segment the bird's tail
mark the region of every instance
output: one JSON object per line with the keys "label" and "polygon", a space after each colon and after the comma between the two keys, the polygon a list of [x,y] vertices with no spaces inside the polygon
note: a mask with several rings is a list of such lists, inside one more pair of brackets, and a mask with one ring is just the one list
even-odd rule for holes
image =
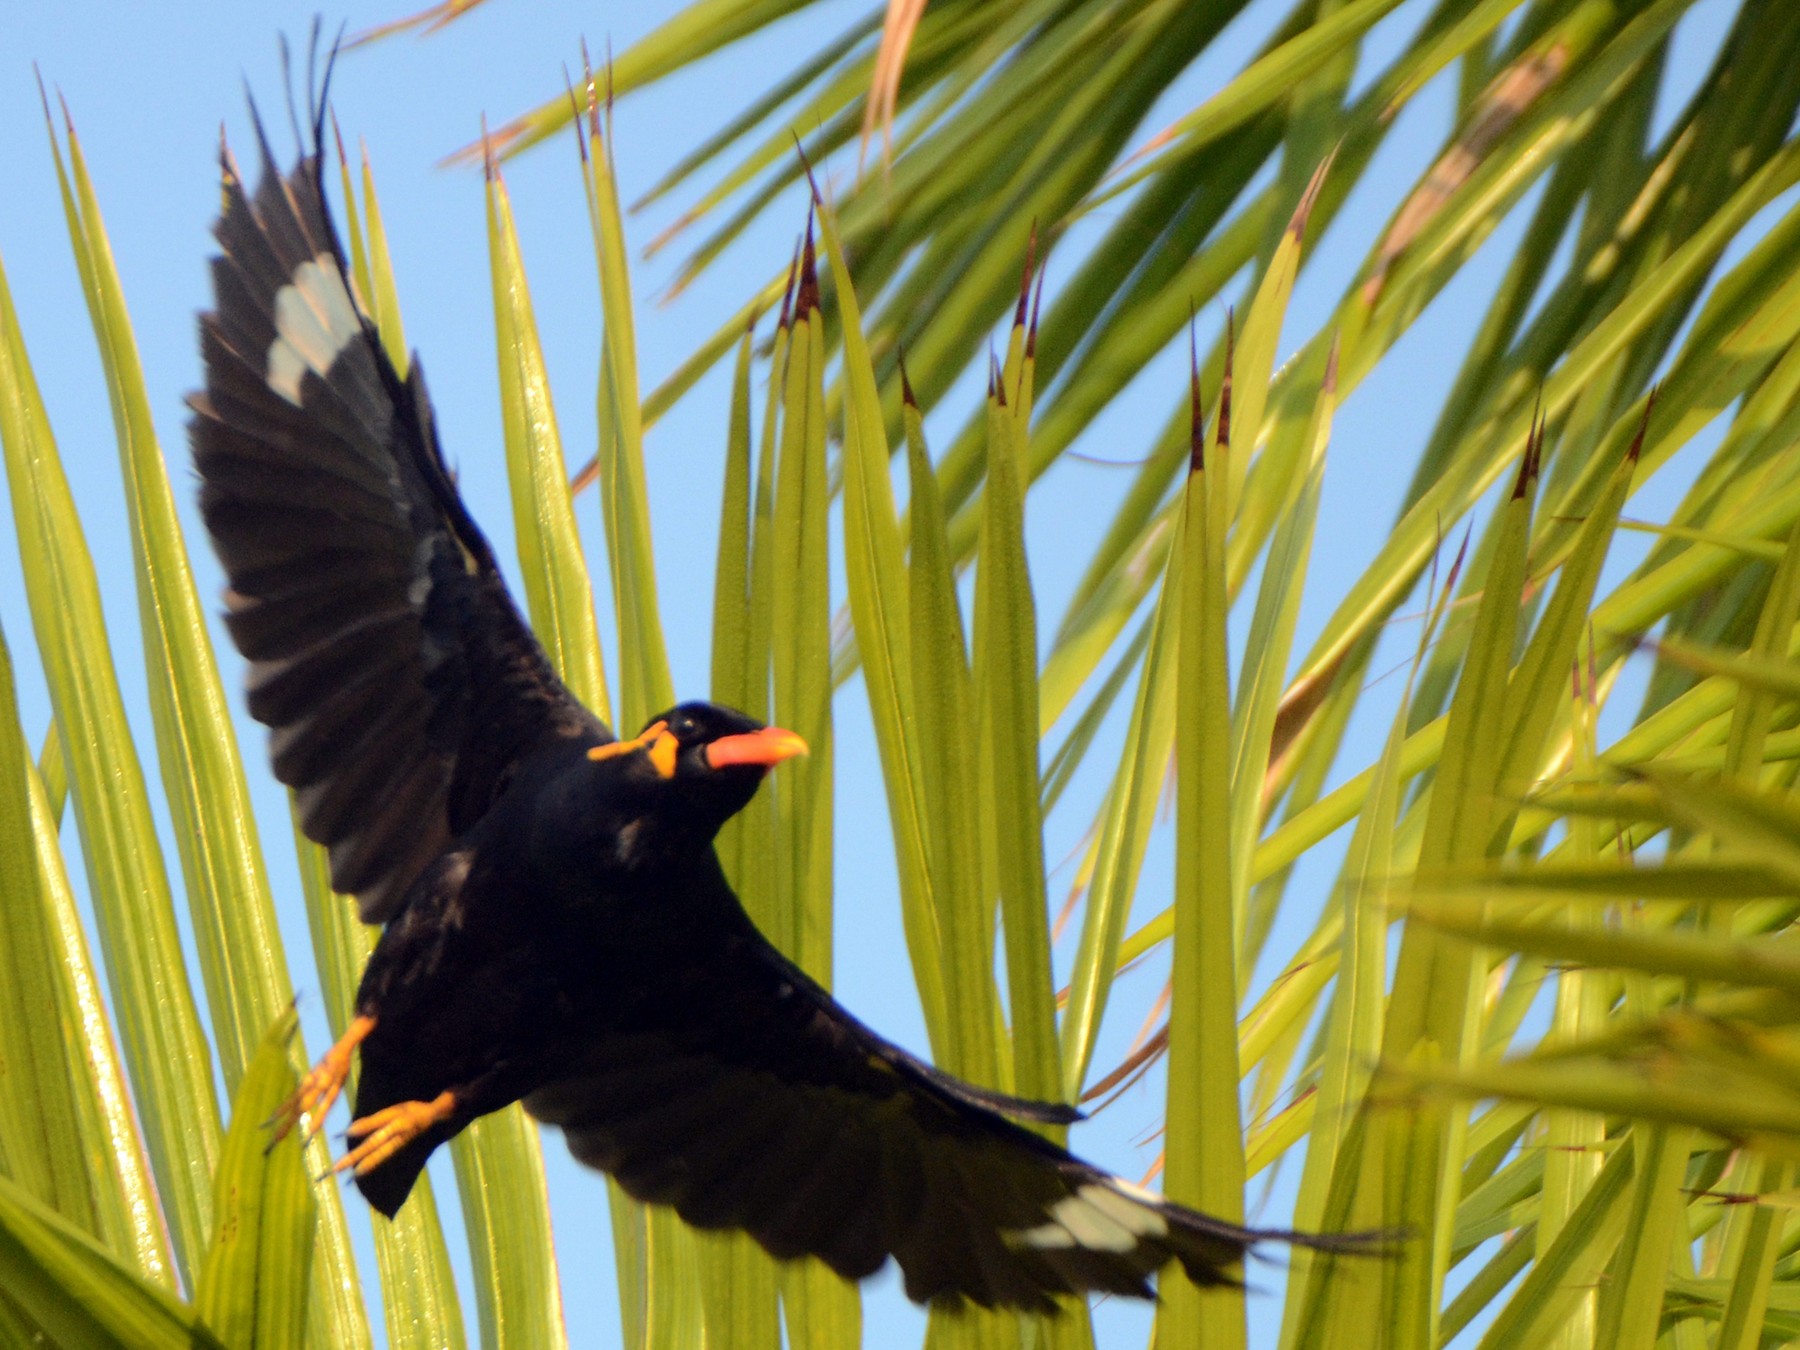
{"label": "bird's tail", "polygon": [[[392,1219],[413,1190],[432,1152],[454,1135],[457,1130],[434,1125],[365,1172],[356,1173],[354,1180],[359,1190],[372,1207]],[[359,1121],[391,1106],[416,1098],[419,1094],[387,1079],[379,1066],[364,1055],[353,1115]]]}
{"label": "bird's tail", "polygon": [[368,1172],[355,1176],[356,1185],[369,1204],[391,1220],[410,1194],[431,1153],[440,1141],[427,1136],[411,1142]]}

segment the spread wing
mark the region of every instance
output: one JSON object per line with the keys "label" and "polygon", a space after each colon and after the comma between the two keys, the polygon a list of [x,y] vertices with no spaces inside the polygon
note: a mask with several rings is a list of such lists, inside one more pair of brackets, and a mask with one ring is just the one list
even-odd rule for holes
{"label": "spread wing", "polygon": [[418,872],[486,811],[523,755],[557,737],[609,741],[612,733],[562,685],[505,590],[489,546],[468,514],[443,463],[418,362],[404,382],[384,354],[355,297],[324,202],[316,152],[283,178],[263,141],[261,182],[250,198],[228,151],[223,156],[224,209],[214,231],[223,253],[211,263],[216,308],[199,320],[206,389],[193,397],[190,430],[205,520],[228,579],[226,623],[249,664],[249,711],[269,727],[275,776],[295,790],[303,830],[329,850],[333,886],[356,897],[365,922],[391,918]]}
{"label": "spread wing", "polygon": [[1096,1291],[1149,1296],[1148,1276],[1175,1259],[1200,1283],[1235,1283],[1241,1255],[1262,1233],[1209,1218],[1093,1168],[990,1108],[1047,1119],[1069,1119],[1071,1111],[990,1096],[936,1071],[873,1035],[750,930],[668,967],[669,980],[572,1057],[567,1071],[525,1099],[535,1117],[561,1126],[576,1158],[611,1174],[635,1199],[669,1206],[695,1227],[743,1229],[779,1259],[816,1255],[849,1280],[867,1277],[893,1256],[914,1299],[1050,1310],[1055,1295]]}

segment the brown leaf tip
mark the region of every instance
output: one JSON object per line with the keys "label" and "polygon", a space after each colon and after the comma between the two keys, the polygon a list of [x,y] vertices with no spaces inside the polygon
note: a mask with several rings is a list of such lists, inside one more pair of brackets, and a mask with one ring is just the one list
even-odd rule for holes
{"label": "brown leaf tip", "polygon": [[809,209],[794,307],[794,320],[796,324],[802,323],[811,312],[820,308],[820,295],[812,213]]}
{"label": "brown leaf tip", "polygon": [[1204,407],[1197,353],[1197,343],[1195,317],[1190,302],[1190,450],[1189,469],[1190,473],[1200,472],[1204,467]]}
{"label": "brown leaf tip", "polygon": [[588,137],[592,141],[599,141],[601,137],[600,109],[601,105],[600,85],[594,71],[584,38],[582,45],[582,55],[586,96],[586,116]]}
{"label": "brown leaf tip", "polygon": [[39,94],[44,117],[46,124],[53,127],[53,121],[46,88],[42,73],[37,61],[33,60],[32,69]]}
{"label": "brown leaf tip", "polygon": [[1007,405],[1002,368],[990,343],[989,358],[990,375],[989,380],[989,396],[997,401],[998,406],[1004,409]]}
{"label": "brown leaf tip", "polygon": [[791,317],[791,309],[799,268],[802,244],[798,236],[790,262],[777,324],[777,333],[784,331],[789,327]]}
{"label": "brown leaf tip", "polygon": [[1224,358],[1219,409],[1215,437],[1215,443],[1221,451],[1229,450],[1232,387],[1235,339],[1235,310],[1227,308]]}
{"label": "brown leaf tip", "polygon": [[[338,120],[335,114],[335,108],[328,109],[328,114],[338,157],[341,169],[348,170],[348,159]],[[366,162],[366,148],[364,158]]]}
{"label": "brown leaf tip", "polygon": [[904,406],[919,412],[920,406],[910,382],[904,356],[904,348],[900,346],[897,350],[897,361],[903,402]]}
{"label": "brown leaf tip", "polygon": [[1027,321],[1036,259],[1037,243],[1037,221],[1034,217],[1030,225],[1013,324],[1014,329],[1023,328]]}
{"label": "brown leaf tip", "polygon": [[[580,163],[585,167],[588,161],[588,153],[584,122],[584,106],[566,63],[563,68],[565,88],[571,115],[571,127]],[[591,98],[591,85],[583,86]]]}
{"label": "brown leaf tip", "polygon": [[1528,431],[1526,446],[1512,495],[1514,501],[1523,498],[1532,483],[1539,475],[1546,417],[1539,407],[1534,406],[1531,425]]}
{"label": "brown leaf tip", "polygon": [[1027,331],[1025,353],[1027,359],[1035,360],[1045,272],[1041,267],[1037,273],[1033,301]]}
{"label": "brown leaf tip", "polygon": [[487,124],[485,113],[481,115],[481,142],[484,179],[491,184],[499,179],[496,149]]}
{"label": "brown leaf tip", "polygon": [[1443,591],[1445,595],[1454,593],[1466,562],[1472,537],[1472,524],[1465,526],[1465,532],[1457,553],[1447,574]]}

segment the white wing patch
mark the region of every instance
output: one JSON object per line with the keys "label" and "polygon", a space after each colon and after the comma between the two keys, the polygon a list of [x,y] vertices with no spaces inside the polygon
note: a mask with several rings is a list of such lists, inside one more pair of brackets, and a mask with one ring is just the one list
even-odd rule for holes
{"label": "white wing patch", "polygon": [[277,335],[268,348],[265,378],[269,386],[297,408],[301,404],[300,385],[308,369],[324,377],[339,354],[362,333],[361,323],[333,255],[324,252],[297,267],[292,281],[277,293],[274,306]]}
{"label": "white wing patch", "polygon": [[1168,1234],[1168,1222],[1155,1206],[1159,1203],[1151,1193],[1122,1182],[1115,1185],[1089,1182],[1055,1204],[1046,1223],[1008,1235],[1020,1245],[1042,1249],[1082,1248],[1089,1250],[1128,1252],[1146,1238],[1162,1238]]}

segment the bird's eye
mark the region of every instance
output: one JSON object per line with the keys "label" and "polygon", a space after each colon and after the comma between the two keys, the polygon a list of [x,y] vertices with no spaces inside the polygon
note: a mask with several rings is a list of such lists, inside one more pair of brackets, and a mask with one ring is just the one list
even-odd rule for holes
{"label": "bird's eye", "polygon": [[697,730],[695,722],[688,714],[678,713],[668,719],[667,730],[677,741],[685,742],[694,736]]}

